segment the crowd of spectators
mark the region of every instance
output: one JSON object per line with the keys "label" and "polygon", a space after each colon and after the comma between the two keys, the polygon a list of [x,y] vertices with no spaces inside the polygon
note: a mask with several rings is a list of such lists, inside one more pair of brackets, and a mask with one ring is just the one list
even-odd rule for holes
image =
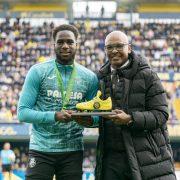
{"label": "crowd of spectators", "polygon": [[[13,168],[13,170],[18,171],[25,172],[26,168],[28,164],[28,146],[19,146],[21,147],[17,147],[13,148],[13,150],[15,154],[16,158]],[[92,148],[85,148],[83,162],[83,172],[89,173],[90,175],[94,173],[95,165],[96,159],[95,161],[96,155],[96,148],[94,147],[90,147]],[[175,147],[177,148],[173,148],[173,153],[175,162],[179,165],[180,168],[180,148]]]}
{"label": "crowd of spectators", "polygon": [[18,170],[25,171],[28,163],[28,146],[22,146],[18,147],[15,147],[13,150],[15,154],[16,158],[13,169]]}
{"label": "crowd of spectators", "polygon": [[[77,52],[76,61],[96,72],[102,65],[106,59],[104,51],[104,39],[107,33],[118,29],[126,32],[132,45],[134,51],[143,55],[146,56],[153,69],[154,69],[158,72],[165,72],[169,74],[169,81],[174,84],[174,75],[179,72],[180,62],[180,48],[179,43],[180,38],[178,32],[180,25],[176,24],[160,24],[155,23],[141,24],[134,24],[130,27],[126,27],[121,24],[114,22],[94,23],[88,22],[76,22],[75,25],[79,30],[80,34],[78,51]],[[54,56],[52,36],[52,30],[54,27],[54,23],[45,23],[41,26],[34,26],[29,22],[21,22],[20,19],[16,19],[12,24],[11,18],[6,19],[0,23],[0,122],[9,121],[18,122],[16,113],[17,109],[17,103],[24,79],[29,69],[33,64],[44,61]],[[179,88],[178,85],[175,89],[175,94],[179,94]]]}
{"label": "crowd of spectators", "polygon": [[89,149],[85,149],[84,153],[83,164],[83,171],[86,172],[93,172],[96,164],[95,165],[96,159],[95,160],[96,156],[96,152],[95,148],[87,148]]}
{"label": "crowd of spectators", "polygon": [[[19,145],[13,145],[14,147],[12,149],[15,154],[15,156],[16,158],[12,168],[14,173],[19,175],[23,175],[21,176],[24,177],[24,174],[26,170],[26,168],[28,164],[28,147],[27,145],[23,145],[17,146]],[[96,151],[95,147],[88,147],[90,148],[85,148],[83,160],[83,180],[90,179],[88,180],[92,179],[89,177],[94,177],[93,173],[94,173],[95,164],[96,160],[95,159],[96,155]],[[1,171],[1,166],[0,168],[0,173]]]}

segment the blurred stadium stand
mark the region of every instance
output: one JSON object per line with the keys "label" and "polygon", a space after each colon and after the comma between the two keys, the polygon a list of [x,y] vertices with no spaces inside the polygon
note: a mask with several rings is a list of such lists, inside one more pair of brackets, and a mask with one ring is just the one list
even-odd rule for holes
{"label": "blurred stadium stand", "polygon": [[[19,123],[16,115],[17,103],[24,79],[29,69],[33,64],[44,61],[50,57],[54,56],[53,51],[53,43],[51,35],[52,30],[56,25],[69,22],[77,26],[80,32],[79,45],[77,53],[76,60],[83,65],[96,72],[106,60],[104,50],[104,36],[113,30],[122,30],[126,32],[135,52],[145,55],[149,63],[161,79],[166,91],[169,104],[169,112],[170,112],[168,129],[170,133],[176,167],[180,169],[180,45],[179,26],[180,18],[180,4],[175,0],[159,0],[158,2],[151,0],[147,1],[143,0],[127,1],[113,1],[113,7],[109,8],[108,1],[77,1],[65,0],[60,2],[57,0],[48,1],[45,0],[41,3],[34,0],[14,0],[13,2],[9,0],[0,0],[0,149],[3,141],[10,141],[16,154],[16,162],[14,166],[14,173],[23,179],[25,169],[27,164],[27,160],[29,133],[31,128],[28,124]],[[85,129],[84,133],[85,145],[84,161],[83,165],[84,171],[83,180],[89,179],[93,179],[93,172],[95,165],[95,145],[98,134],[98,129]]]}

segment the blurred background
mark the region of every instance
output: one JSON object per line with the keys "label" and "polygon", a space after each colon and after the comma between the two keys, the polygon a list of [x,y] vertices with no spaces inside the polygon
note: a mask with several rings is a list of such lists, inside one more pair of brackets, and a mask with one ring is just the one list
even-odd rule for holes
{"label": "blurred background", "polygon": [[[149,63],[159,76],[167,93],[170,114],[168,124],[169,131],[173,150],[177,176],[180,180],[180,45],[180,0],[119,0],[109,1],[103,0],[99,1],[87,0],[38,0],[0,0],[0,150],[2,149],[4,142],[10,142],[16,157],[15,163],[13,169],[14,179],[24,179],[24,174],[27,163],[28,146],[29,140],[30,125],[19,122],[16,115],[18,98],[26,75],[30,67],[36,63],[45,61],[54,56],[53,49],[53,44],[51,35],[53,27],[64,23],[70,23],[75,25],[78,29],[80,33],[79,40],[79,45],[76,57],[76,61],[95,72],[99,69],[106,60],[104,50],[104,39],[107,34],[114,30],[121,30],[126,32],[132,45],[134,51],[141,54],[146,57]],[[85,149],[83,167],[83,180],[94,180],[95,155],[95,150],[98,133],[98,129],[85,129],[84,133]],[[3,179],[1,172],[0,179]]]}

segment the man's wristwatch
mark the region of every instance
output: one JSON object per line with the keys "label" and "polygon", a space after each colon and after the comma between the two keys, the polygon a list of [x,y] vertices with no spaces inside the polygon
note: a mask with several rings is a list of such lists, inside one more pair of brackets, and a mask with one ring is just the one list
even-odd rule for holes
{"label": "man's wristwatch", "polygon": [[127,126],[131,126],[133,124],[133,120],[130,120],[127,124]]}
{"label": "man's wristwatch", "polygon": [[129,127],[130,127],[134,124],[133,123],[132,115],[130,115],[131,118],[130,119],[126,125]]}

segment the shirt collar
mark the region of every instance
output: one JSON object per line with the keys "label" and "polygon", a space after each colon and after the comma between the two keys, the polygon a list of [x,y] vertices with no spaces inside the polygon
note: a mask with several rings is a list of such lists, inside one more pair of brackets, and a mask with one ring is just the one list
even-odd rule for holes
{"label": "shirt collar", "polygon": [[[127,60],[120,68],[117,69],[122,69],[128,65],[130,61],[131,60]],[[115,70],[111,65],[111,71]]]}
{"label": "shirt collar", "polygon": [[75,63],[70,65],[64,65],[60,63],[59,63],[56,61],[58,68],[72,69],[73,69]]}

